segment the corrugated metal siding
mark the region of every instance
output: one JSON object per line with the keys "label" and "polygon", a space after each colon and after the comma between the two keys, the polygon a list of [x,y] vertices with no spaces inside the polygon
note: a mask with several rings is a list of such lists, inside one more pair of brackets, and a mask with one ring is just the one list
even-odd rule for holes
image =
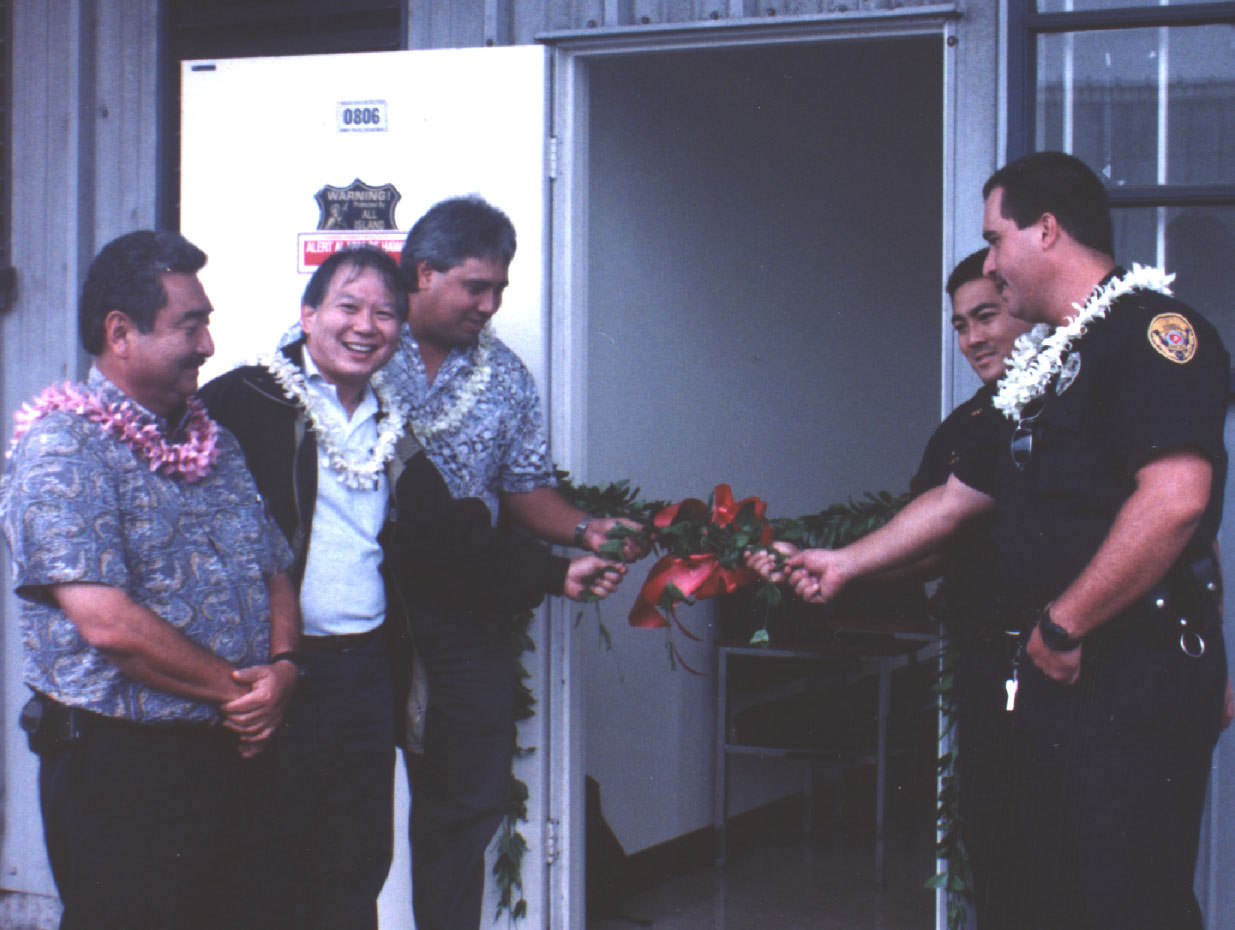
{"label": "corrugated metal siding", "polygon": [[164,10],[170,42],[178,59],[248,57],[392,50],[402,48],[404,29],[403,12],[412,0],[350,0],[344,5],[335,0],[166,0]]}
{"label": "corrugated metal siding", "polygon": [[440,48],[531,43],[544,34],[588,30],[628,30],[646,26],[705,24],[718,22],[751,23],[786,17],[826,17],[849,18],[940,5],[939,0],[424,0],[408,0],[408,48]]}
{"label": "corrugated metal siding", "polygon": [[95,51],[91,90],[93,101],[91,125],[93,155],[86,158],[93,175],[93,248],[133,229],[150,227],[156,221],[158,128],[159,101],[156,0],[130,0],[126,3],[96,4],[93,14]]}

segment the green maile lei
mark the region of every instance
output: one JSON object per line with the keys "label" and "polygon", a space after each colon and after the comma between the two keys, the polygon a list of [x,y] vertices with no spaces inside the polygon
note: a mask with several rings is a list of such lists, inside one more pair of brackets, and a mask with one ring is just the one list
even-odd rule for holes
{"label": "green maile lei", "polygon": [[[949,930],[964,928],[971,891],[967,856],[959,836],[959,812],[955,770],[957,751],[954,741],[947,749],[953,726],[952,654],[945,650],[934,689],[939,695],[946,722],[940,733],[939,777],[941,786],[936,814],[938,830],[937,855],[943,863],[940,871],[926,881],[926,886],[945,890]],[[776,537],[804,548],[837,548],[850,543],[889,521],[908,500],[908,496],[867,492],[861,499],[836,504],[816,514],[771,520]],[[603,487],[571,483],[568,473],[558,472],[561,491],[573,505],[594,517],[622,517],[640,525],[641,531],[619,525],[609,532],[609,541],[602,545],[600,554],[620,559],[625,539],[635,533],[658,537],[652,529],[653,518],[668,502],[639,499],[639,489],[623,479]],[[522,893],[521,862],[528,845],[519,828],[526,821],[528,787],[511,773],[510,808],[498,835],[498,853],[493,872],[499,893],[496,918],[506,911],[512,921],[525,917],[527,905]],[[534,698],[527,686],[528,673],[522,663],[522,654],[535,648],[526,631],[532,615],[521,614],[515,625],[515,657],[518,671],[515,696],[518,720],[534,716]],[[754,605],[761,615],[753,618],[760,625],[751,638],[752,643],[769,645],[768,618],[782,597],[779,585],[763,582]],[[702,527],[680,524],[658,546],[690,551]],[[666,629],[666,651],[672,668],[680,662],[672,640],[673,626]],[[600,643],[611,649],[611,638],[595,604]],[[582,610],[575,619],[576,627],[583,621]],[[519,756],[535,750],[519,748]]]}

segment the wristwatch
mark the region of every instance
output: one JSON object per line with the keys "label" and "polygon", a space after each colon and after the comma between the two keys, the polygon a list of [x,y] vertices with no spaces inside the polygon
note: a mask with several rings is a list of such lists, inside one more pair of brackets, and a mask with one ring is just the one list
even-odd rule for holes
{"label": "wristwatch", "polygon": [[1051,650],[1057,652],[1070,652],[1081,645],[1082,637],[1072,637],[1068,631],[1053,621],[1050,616],[1050,610],[1049,605],[1039,612],[1037,626],[1043,642]]}
{"label": "wristwatch", "polygon": [[268,661],[269,666],[281,661],[288,661],[292,663],[296,669],[298,677],[303,677],[306,671],[304,666],[303,655],[300,651],[291,650],[281,652],[270,657]]}
{"label": "wristwatch", "polygon": [[573,537],[575,547],[586,549],[585,537],[592,518],[590,516],[582,519],[575,525]]}

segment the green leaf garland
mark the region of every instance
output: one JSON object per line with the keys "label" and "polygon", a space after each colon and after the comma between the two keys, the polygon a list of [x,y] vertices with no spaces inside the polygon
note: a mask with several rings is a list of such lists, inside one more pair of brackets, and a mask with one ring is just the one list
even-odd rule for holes
{"label": "green leaf garland", "polygon": [[[726,566],[737,565],[745,549],[759,544],[752,505],[742,507],[734,523],[720,528],[711,522],[711,500],[705,512],[681,514],[669,527],[655,528],[652,519],[670,502],[640,499],[640,489],[625,479],[602,486],[575,484],[565,471],[558,471],[559,491],[576,507],[594,517],[622,517],[640,525],[640,530],[619,526],[611,530],[599,553],[620,561],[625,538],[641,534],[651,539],[655,549],[682,556],[708,552]],[[865,493],[862,498],[832,505],[816,514],[770,520],[776,537],[803,548],[838,548],[857,540],[890,520],[910,498],[880,491]],[[959,832],[958,791],[955,769],[958,748],[953,740],[952,750],[940,754],[938,765],[940,784],[937,812],[937,854],[945,866],[924,885],[946,892],[948,926],[952,930],[964,928],[971,896],[969,864]],[[528,788],[511,772],[510,808],[499,834],[494,874],[499,893],[496,918],[507,912],[513,922],[526,916],[527,903],[523,895],[521,864],[528,845],[519,828],[527,819]],[[516,691],[516,719],[533,717],[535,700],[526,683],[529,676],[521,656],[535,647],[527,631],[533,614],[528,612],[515,617],[515,660],[518,664]],[[938,692],[945,721],[940,737],[941,749],[953,730],[955,715],[952,681],[952,652],[945,650],[934,689]],[[750,644],[766,646],[772,644],[766,621],[783,597],[782,586],[762,581],[756,593],[760,624],[751,637]],[[670,582],[658,605],[670,612],[680,603],[694,603]],[[672,637],[673,627],[666,629],[666,652],[671,669],[687,666]],[[596,607],[600,643],[611,649],[611,640]],[[679,622],[678,629],[691,638],[699,639]],[[519,749],[522,756],[533,750]]]}

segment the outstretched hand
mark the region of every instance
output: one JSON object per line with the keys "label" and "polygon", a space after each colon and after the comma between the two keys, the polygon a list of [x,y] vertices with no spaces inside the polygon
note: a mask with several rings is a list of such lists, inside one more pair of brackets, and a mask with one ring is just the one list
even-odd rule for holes
{"label": "outstretched hand", "polygon": [[822,604],[834,598],[852,577],[844,550],[802,549],[783,541],[774,541],[771,549],[749,550],[743,557],[744,563],[766,580],[777,583],[787,580],[801,600]]}
{"label": "outstretched hand", "polygon": [[563,594],[573,600],[580,601],[586,600],[591,601],[602,600],[616,590],[627,570],[625,565],[602,558],[596,555],[584,555],[571,560],[563,590]]}
{"label": "outstretched hand", "polygon": [[767,581],[778,583],[786,580],[785,563],[787,559],[797,555],[800,551],[797,547],[790,543],[782,541],[773,541],[770,549],[766,548],[747,550],[743,556],[744,564]]}
{"label": "outstretched hand", "polygon": [[[592,519],[583,535],[583,542],[587,549],[598,555],[627,562],[634,562],[646,556],[651,550],[651,540],[644,534],[641,524],[625,518],[610,517]],[[611,537],[610,531],[620,526],[624,532],[619,536]]]}
{"label": "outstretched hand", "polygon": [[790,571],[789,581],[798,596],[806,602],[820,604],[826,603],[836,597],[852,577],[845,550],[805,549],[787,559],[786,566]]}

